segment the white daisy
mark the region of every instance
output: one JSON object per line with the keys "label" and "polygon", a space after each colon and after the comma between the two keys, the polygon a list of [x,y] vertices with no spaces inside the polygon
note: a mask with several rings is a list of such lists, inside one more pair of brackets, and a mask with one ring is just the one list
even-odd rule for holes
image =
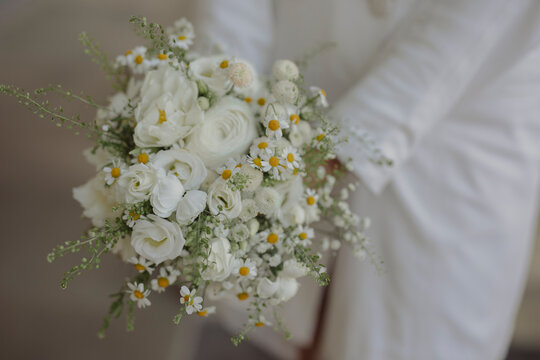
{"label": "white daisy", "polygon": [[308,206],[315,206],[318,199],[318,195],[314,189],[308,189],[307,188],[306,193],[303,198]]}
{"label": "white daisy", "polygon": [[260,157],[258,156],[248,156],[247,159],[248,164],[249,164],[253,167],[260,170],[262,167],[262,161]]}
{"label": "white daisy", "polygon": [[131,159],[131,163],[134,164],[139,164],[137,163],[146,164],[150,162],[151,162],[155,155],[155,154],[149,152],[144,150],[140,150],[140,152],[135,152],[135,154],[132,153],[133,157],[134,155],[135,157]]}
{"label": "white daisy", "polygon": [[150,274],[153,272],[154,268],[154,264],[141,256],[137,257],[139,258],[135,257],[130,258],[128,262],[134,265],[135,269],[140,273],[146,271]]}
{"label": "white daisy", "polygon": [[314,235],[314,230],[311,228],[303,226],[299,226],[293,233],[294,235],[293,241],[297,244],[308,246],[312,244],[311,239],[313,239]]}
{"label": "white daisy", "polygon": [[180,302],[185,305],[187,314],[191,314],[196,311],[200,311],[202,308],[201,304],[203,300],[201,296],[195,296],[196,292],[196,289],[194,289],[190,292],[189,288],[182,286],[180,292],[181,297]]}
{"label": "white daisy", "polygon": [[257,327],[271,326],[273,324],[270,322],[261,314],[257,319],[254,318],[249,320],[249,323]]}
{"label": "white daisy", "polygon": [[240,161],[230,158],[232,159],[227,160],[225,166],[218,168],[217,171],[223,180],[227,180],[231,178],[235,173],[239,171],[242,166],[242,161]]}
{"label": "white daisy", "polygon": [[195,37],[193,26],[187,19],[181,18],[174,23],[173,26],[167,29],[167,33],[169,36],[170,46],[177,47],[186,50],[193,44],[193,40]]}
{"label": "white daisy", "polygon": [[143,308],[152,304],[148,298],[150,293],[149,289],[144,290],[144,284],[135,282],[133,283],[128,282],[128,286],[129,290],[126,290],[126,293],[130,294],[130,299],[136,303],[139,308]]}
{"label": "white daisy", "polygon": [[315,141],[315,147],[319,149],[323,143],[322,141],[326,136],[327,135],[320,127],[317,131],[317,134],[314,139]]}
{"label": "white daisy", "polygon": [[270,104],[267,109],[267,112],[264,119],[263,123],[266,129],[266,135],[273,138],[280,139],[283,135],[283,130],[290,128],[290,122],[287,118],[286,112],[272,110],[274,104]]}
{"label": "white daisy", "polygon": [[198,315],[201,317],[206,317],[211,314],[215,314],[216,310],[216,307],[214,306],[210,306],[208,307],[203,308],[199,311],[197,311],[197,315]]}
{"label": "white daisy", "polygon": [[322,88],[312,86],[311,88],[310,86],[310,91],[311,91],[313,95],[317,97],[317,105],[320,106],[324,107],[328,107],[328,103],[326,93]]}
{"label": "white daisy", "polygon": [[238,261],[234,268],[233,269],[233,273],[234,273],[242,278],[250,279],[254,279],[256,277],[257,273],[257,269],[255,264],[251,259],[247,258],[246,260],[242,261]]}
{"label": "white daisy", "polygon": [[127,226],[131,228],[135,225],[138,220],[145,219],[146,217],[139,214],[134,211],[125,210],[124,215],[123,214],[122,218],[125,222]]}
{"label": "white daisy", "polygon": [[300,167],[300,162],[299,164],[300,157],[297,150],[290,146],[286,146],[282,153],[282,158],[284,162],[287,167],[288,168],[292,170],[297,169]]}
{"label": "white daisy", "polygon": [[121,162],[117,160],[113,160],[113,162],[111,166],[107,166],[103,168],[103,172],[105,173],[105,178],[106,184],[110,186],[111,185],[126,171],[125,167]]}
{"label": "white daisy", "polygon": [[131,50],[126,51],[123,55],[118,56],[116,60],[116,64],[121,66],[125,66],[129,68],[133,73],[138,74],[143,74],[152,68],[155,64],[150,60],[145,58],[147,50],[145,46],[139,46]]}
{"label": "white daisy", "polygon": [[274,155],[268,156],[270,155],[265,155],[261,162],[262,167],[262,171],[269,173],[273,178],[278,180],[282,179],[283,175],[283,171],[287,169],[287,165],[284,165],[285,161],[280,157]]}
{"label": "white daisy", "polygon": [[153,290],[159,293],[163,292],[168,287],[174,283],[180,274],[179,270],[175,269],[171,266],[160,267],[159,276],[155,279],[151,279],[151,286]]}
{"label": "white daisy", "polygon": [[250,155],[253,156],[257,157],[272,154],[274,145],[272,141],[272,140],[267,137],[261,137],[254,140],[252,145],[250,148]]}

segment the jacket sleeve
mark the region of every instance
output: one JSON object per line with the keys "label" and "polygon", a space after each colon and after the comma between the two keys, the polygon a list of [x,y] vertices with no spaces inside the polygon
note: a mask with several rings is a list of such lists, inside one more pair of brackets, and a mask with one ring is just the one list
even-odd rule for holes
{"label": "jacket sleeve", "polygon": [[[412,156],[415,147],[434,125],[448,113],[461,97],[480,66],[487,61],[490,52],[503,38],[507,29],[518,20],[528,5],[528,1],[484,0],[453,0],[449,1],[430,1],[412,14],[381,53],[373,69],[346,93],[334,107],[334,117],[342,119],[350,141],[340,149],[339,155],[342,159],[352,157],[355,172],[372,192],[380,193],[407,159]],[[362,140],[367,132],[381,152],[394,161],[394,165],[389,167],[377,166],[364,157],[358,156],[362,151]]]}
{"label": "jacket sleeve", "polygon": [[273,0],[197,0],[188,2],[186,12],[189,20],[193,22],[197,36],[197,42],[204,47],[195,48],[203,53],[213,46],[221,47],[229,54],[243,58],[251,62],[260,71],[266,70],[271,63],[271,58],[274,45],[274,35],[275,13]]}

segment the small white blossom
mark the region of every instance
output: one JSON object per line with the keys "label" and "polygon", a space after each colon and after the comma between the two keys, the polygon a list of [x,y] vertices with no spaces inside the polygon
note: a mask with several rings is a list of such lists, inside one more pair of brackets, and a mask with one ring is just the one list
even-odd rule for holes
{"label": "small white blossom", "polygon": [[179,275],[180,275],[180,271],[176,269],[169,265],[169,266],[159,268],[159,276],[156,278],[151,280],[151,286],[153,290],[159,293],[165,291],[165,289],[174,283]]}
{"label": "small white blossom", "polygon": [[196,296],[196,288],[191,291],[186,286],[182,286],[180,292],[181,297],[180,302],[185,305],[187,314],[191,314],[202,309],[202,305],[201,304],[203,300],[201,296]]}
{"label": "small white blossom", "polygon": [[130,300],[134,301],[137,304],[138,308],[143,308],[152,304],[148,298],[150,293],[149,289],[144,290],[144,284],[135,282],[131,284],[129,281],[128,286],[129,290],[125,291],[130,295]]}
{"label": "small white blossom", "polygon": [[129,259],[129,263],[133,264],[136,270],[140,273],[147,271],[150,275],[153,272],[155,264],[150,261],[149,261],[141,256],[137,257],[133,257]]}

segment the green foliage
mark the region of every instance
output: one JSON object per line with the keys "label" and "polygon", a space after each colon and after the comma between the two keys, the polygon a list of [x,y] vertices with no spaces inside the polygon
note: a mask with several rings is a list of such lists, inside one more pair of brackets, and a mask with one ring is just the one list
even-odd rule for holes
{"label": "green foliage", "polygon": [[325,267],[319,263],[320,257],[317,255],[311,253],[310,250],[303,246],[297,245],[294,250],[295,256],[297,261],[305,265],[309,270],[309,272],[317,282],[319,286],[326,286],[329,284],[330,280],[329,274],[325,271]]}
{"label": "green foliage", "polygon": [[110,325],[110,321],[111,317],[118,318],[120,317],[123,311],[124,303],[124,299],[126,296],[125,287],[123,286],[119,292],[110,295],[111,298],[115,299],[111,304],[109,308],[108,312],[104,318],[101,326],[98,332],[98,337],[102,339],[105,337],[105,333]]}

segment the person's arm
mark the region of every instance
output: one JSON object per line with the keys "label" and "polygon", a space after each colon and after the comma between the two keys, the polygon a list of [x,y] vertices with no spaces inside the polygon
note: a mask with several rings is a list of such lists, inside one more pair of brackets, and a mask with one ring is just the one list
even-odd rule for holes
{"label": "person's arm", "polygon": [[[410,157],[419,141],[429,132],[431,127],[448,113],[460,98],[481,65],[488,61],[489,52],[529,5],[529,1],[485,0],[454,0],[450,1],[433,1],[426,4],[411,16],[411,21],[398,33],[385,50],[374,69],[350,90],[335,106],[334,115],[343,119],[350,140],[340,151],[341,159],[352,157],[355,171],[371,191],[379,194],[405,161]],[[380,167],[359,156],[361,149],[359,138],[365,131],[371,135],[382,152],[395,163],[390,167]]]}
{"label": "person's arm", "polygon": [[272,53],[274,46],[274,34],[275,12],[273,0],[194,0],[189,2],[187,10],[189,20],[193,22],[197,36],[197,40],[209,41],[225,45],[226,53],[243,58],[253,63],[259,71],[266,70],[272,63]]}

